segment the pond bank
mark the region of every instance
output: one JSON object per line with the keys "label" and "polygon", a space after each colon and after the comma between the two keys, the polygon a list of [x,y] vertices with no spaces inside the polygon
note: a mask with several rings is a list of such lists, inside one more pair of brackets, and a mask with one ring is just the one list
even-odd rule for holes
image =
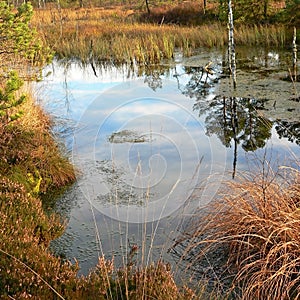
{"label": "pond bank", "polygon": [[[23,103],[23,114],[16,121],[4,124],[0,123],[0,171],[0,230],[1,234],[0,245],[0,298],[7,299],[143,299],[204,299],[203,295],[185,287],[181,289],[176,284],[169,266],[148,256],[145,264],[140,264],[135,261],[135,255],[140,250],[138,244],[129,241],[122,258],[125,263],[121,269],[116,268],[114,262],[100,257],[97,266],[87,276],[79,277],[78,272],[79,267],[77,263],[73,265],[67,261],[52,254],[48,247],[51,241],[62,234],[64,228],[59,217],[44,210],[40,195],[46,195],[51,191],[74,182],[75,178],[74,169],[53,137],[51,131],[51,121],[30,99]],[[191,48],[199,46],[196,42],[191,46],[189,36],[199,40],[198,32],[185,28],[185,33],[174,40],[174,30],[178,31],[176,26],[160,26],[161,32],[149,25],[125,24],[113,23],[112,27],[106,26],[108,22],[96,22],[93,27],[90,19],[86,25],[81,18],[67,24],[63,22],[68,21],[59,14],[59,21],[54,23],[59,26],[53,29],[48,23],[46,33],[57,54],[61,49],[61,56],[75,56],[90,64],[94,71],[96,63],[103,60],[103,53],[104,59],[117,63],[124,62],[124,58],[131,62],[136,61],[142,63],[160,62],[164,58],[173,57],[175,47],[180,47],[186,55],[191,55]],[[290,225],[297,225],[299,209],[299,189],[294,189],[292,200],[293,209],[287,216],[292,218]],[[225,40],[223,30],[220,26],[220,38],[213,40],[203,34],[207,46],[212,47],[217,43],[220,47]],[[286,232],[299,233],[299,227],[295,226],[296,230],[284,227],[282,231],[272,231],[272,236],[276,237],[274,244],[278,241],[277,232],[286,234]],[[94,34],[102,27],[109,30],[103,34],[107,39],[94,38]],[[142,32],[145,27],[152,29],[150,39],[148,33],[132,37],[132,33]],[[153,140],[134,135],[136,145],[140,140],[144,144]],[[297,280],[290,293],[296,298],[299,285]],[[287,39],[279,32],[275,39],[280,44]],[[112,139],[114,146],[123,146],[114,139],[121,132],[115,131]],[[292,241],[288,240],[284,247],[297,242],[298,235]],[[291,269],[291,280],[300,267],[296,264],[296,272]],[[241,228],[230,220],[228,227]],[[113,170],[105,165],[100,166],[102,171]],[[289,251],[298,257],[299,242],[295,251]],[[67,37],[70,43],[66,44],[62,43]],[[156,162],[161,162],[160,156],[156,156]],[[257,35],[265,40],[267,35]],[[271,195],[278,190],[269,190]],[[39,25],[47,24],[43,19]],[[153,88],[155,82],[149,79]],[[210,295],[206,298],[217,299]],[[292,128],[299,126],[292,123]],[[281,197],[277,203],[282,204]],[[130,42],[123,47],[125,41]],[[281,204],[277,210],[281,212]],[[46,27],[40,26],[40,31]],[[71,48],[76,44],[76,50]],[[116,50],[112,56],[112,49]],[[1,93],[1,100],[5,99]],[[121,131],[127,133],[132,131]],[[243,36],[247,36],[244,31]]]}
{"label": "pond bank", "polygon": [[[121,270],[116,269],[113,262],[100,258],[96,269],[84,277],[78,277],[78,265],[73,265],[51,254],[48,250],[49,242],[61,234],[64,229],[56,215],[46,215],[42,208],[39,193],[45,193],[54,187],[58,187],[74,181],[74,171],[67,159],[61,157],[61,150],[57,145],[50,133],[51,123],[47,116],[29,100],[23,108],[24,115],[4,133],[5,141],[1,146],[2,155],[0,184],[1,188],[0,200],[1,214],[1,235],[0,258],[2,267],[0,290],[1,296],[22,299],[32,296],[33,299],[48,299],[54,296],[61,299],[144,299],[147,294],[156,299],[194,299],[194,291],[187,288],[180,289],[174,282],[173,275],[168,266],[160,262],[156,263],[149,262],[146,267],[136,266],[134,259],[137,249],[135,244],[129,245],[128,256],[124,258],[127,263]],[[298,199],[299,191],[298,186],[293,192],[295,196],[292,200]],[[295,219],[290,222],[298,225],[296,213],[298,214],[298,207],[295,211]],[[196,299],[205,299],[203,294],[198,294]],[[190,244],[186,251],[192,249]],[[274,193],[270,189],[270,197]],[[200,230],[206,230],[204,225]],[[292,227],[291,232],[297,232]],[[279,206],[284,203],[278,202]]]}
{"label": "pond bank", "polygon": [[162,263],[152,264],[144,268],[128,266],[122,270],[116,270],[112,262],[100,257],[98,267],[86,277],[78,277],[78,266],[53,255],[48,249],[50,241],[62,234],[64,227],[58,215],[45,213],[40,196],[75,181],[75,170],[51,134],[51,122],[38,105],[34,104],[33,99],[28,99],[22,106],[23,116],[8,126],[1,126],[1,140],[0,149],[1,153],[0,194],[0,231],[1,235],[0,246],[0,299],[9,299],[122,299],[132,296],[139,300],[146,293],[157,299],[161,295],[166,295],[163,299],[182,299],[188,292],[192,297],[192,292],[188,290],[181,292],[174,282],[171,271]]}
{"label": "pond bank", "polygon": [[[0,247],[1,251],[0,260],[1,267],[0,274],[1,279],[0,288],[0,293],[4,298],[9,296],[21,298],[39,293],[41,297],[50,293],[50,291],[43,282],[47,281],[52,287],[56,288],[58,278],[62,279],[70,273],[76,273],[69,265],[54,257],[46,250],[51,240],[59,236],[63,232],[64,228],[57,215],[46,215],[42,207],[40,196],[54,189],[58,189],[75,181],[75,172],[73,167],[61,150],[51,133],[51,121],[38,106],[34,104],[33,100],[29,97],[22,105],[21,109],[23,113],[22,117],[6,126],[1,123],[1,140],[0,145],[1,157],[0,192],[1,236]],[[42,290],[38,292],[42,285]]]}

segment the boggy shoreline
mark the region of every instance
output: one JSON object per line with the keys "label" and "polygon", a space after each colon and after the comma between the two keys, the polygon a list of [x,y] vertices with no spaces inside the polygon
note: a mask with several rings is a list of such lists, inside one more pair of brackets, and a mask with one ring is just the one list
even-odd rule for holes
{"label": "boggy shoreline", "polygon": [[187,296],[191,299],[195,293],[186,288],[179,289],[173,279],[173,275],[167,266],[161,262],[152,263],[145,267],[129,265],[121,269],[115,269],[113,262],[100,257],[98,265],[85,277],[78,277],[79,266],[54,255],[48,248],[51,241],[61,235],[64,231],[64,223],[58,215],[45,210],[42,201],[43,196],[55,189],[62,188],[73,183],[76,178],[76,171],[51,133],[51,120],[34,101],[32,97],[23,103],[21,109],[23,113],[19,119],[7,125],[1,124],[0,159],[0,299],[144,299],[145,295],[150,295],[154,299],[182,299]]}

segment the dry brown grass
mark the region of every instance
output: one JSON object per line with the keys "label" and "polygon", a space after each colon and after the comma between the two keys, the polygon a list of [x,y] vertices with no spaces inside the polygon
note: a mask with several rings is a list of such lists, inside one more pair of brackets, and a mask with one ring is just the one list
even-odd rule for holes
{"label": "dry brown grass", "polygon": [[184,1],[180,3],[176,3],[176,1],[172,2],[155,6],[151,9],[151,14],[144,13],[139,16],[139,20],[145,22],[151,22],[159,24],[163,23],[172,24],[188,25],[190,26],[203,25],[211,23],[218,19],[218,3],[214,1],[207,1],[205,11],[204,8],[203,1]]}
{"label": "dry brown grass", "polygon": [[[123,63],[154,64],[158,63],[163,59],[169,59],[173,57],[176,50],[181,50],[185,56],[191,55],[201,47],[223,47],[227,45],[228,36],[226,27],[219,22],[207,23],[200,26],[180,26],[172,24],[147,24],[136,21],[131,15],[132,11],[113,10],[89,9],[76,10],[72,9],[55,10],[37,10],[32,21],[32,25],[37,28],[40,35],[53,49],[59,57],[77,58],[87,63],[92,59],[94,63],[106,61],[117,63]],[[235,44],[278,46],[284,45],[286,39],[284,27],[276,26],[241,26],[236,29]]]}
{"label": "dry brown grass", "polygon": [[203,212],[199,216],[187,230],[182,240],[177,242],[188,243],[183,255],[193,255],[193,264],[200,263],[203,256],[214,251],[219,248],[228,249],[227,261],[229,272],[233,272],[234,276],[231,285],[231,290],[239,293],[241,299],[260,299],[264,300],[295,299],[300,299],[300,176],[299,170],[285,169],[284,176],[280,173],[267,175],[263,174],[254,178],[248,178],[235,182],[228,183],[224,195]]}
{"label": "dry brown grass", "polygon": [[270,25],[266,26],[258,25],[249,26],[245,25],[241,25],[236,27],[235,34],[235,43],[238,45],[244,45],[251,46],[260,45],[264,45],[269,47],[273,46],[278,47],[283,47],[288,39],[286,30],[284,25]]}
{"label": "dry brown grass", "polygon": [[33,189],[37,193],[45,193],[50,190],[54,189],[58,189],[75,181],[75,172],[74,168],[68,159],[67,154],[62,146],[54,137],[51,132],[51,121],[41,108],[35,104],[33,99],[29,92],[27,100],[23,102],[21,106],[17,107],[17,111],[22,111],[22,116],[18,119],[2,129],[1,134],[0,151],[1,157],[0,161],[1,173],[25,185],[30,193]]}
{"label": "dry brown grass", "polygon": [[121,19],[128,18],[134,14],[134,10],[120,7],[108,8],[105,9],[101,7],[85,8],[78,8],[74,9],[70,8],[64,8],[58,9],[55,7],[51,8],[43,9],[36,9],[35,14],[32,20],[32,25],[36,26],[42,22],[45,24],[48,24],[60,22],[67,22],[73,20],[82,21],[86,20],[95,21],[108,19],[112,19],[116,20]]}

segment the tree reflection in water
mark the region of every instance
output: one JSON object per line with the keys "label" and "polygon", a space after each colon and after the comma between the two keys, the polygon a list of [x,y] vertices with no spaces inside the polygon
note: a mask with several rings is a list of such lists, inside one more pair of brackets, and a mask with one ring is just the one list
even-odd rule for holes
{"label": "tree reflection in water", "polygon": [[264,109],[264,102],[255,99],[249,98],[228,97],[216,96],[215,98],[209,101],[197,101],[194,105],[194,110],[199,110],[199,115],[206,115],[205,121],[207,133],[209,136],[216,134],[225,147],[234,147],[233,176],[235,176],[237,157],[237,149],[239,144],[246,151],[254,151],[265,146],[266,142],[271,136],[272,122],[266,118],[259,114],[259,110]]}
{"label": "tree reflection in water", "polygon": [[[182,74],[175,73],[174,78],[176,78],[178,84],[178,88],[183,95],[195,100],[194,111],[199,110],[199,116],[205,115],[206,134],[210,136],[214,134],[218,137],[224,146],[228,148],[233,148],[233,177],[235,176],[236,170],[237,156],[238,146],[240,145],[244,151],[249,152],[265,147],[266,143],[271,137],[273,124],[280,138],[287,138],[290,142],[294,142],[300,145],[300,121],[280,120],[272,121],[267,118],[260,112],[266,108],[264,106],[267,99],[261,99],[238,97],[231,97],[219,95],[213,98],[208,100],[208,96],[211,95],[211,90],[226,74],[216,74],[211,67],[211,62],[205,66],[184,66]],[[154,91],[162,87],[162,76],[167,74],[165,68],[160,69],[148,69],[145,73],[145,81]],[[189,79],[187,83],[183,85],[180,81],[182,75],[189,75]]]}
{"label": "tree reflection in water", "polygon": [[[211,62],[204,67],[184,66],[184,74],[175,74],[174,76],[176,79],[178,84],[178,88],[182,93],[182,94],[191,98],[196,98],[208,96],[210,92],[209,89],[213,83],[218,83],[219,77],[214,76],[214,72],[211,67]],[[180,82],[180,76],[186,74],[191,75],[190,79],[183,89],[181,89]]]}
{"label": "tree reflection in water", "polygon": [[298,145],[300,146],[300,122],[298,121],[291,121],[291,122],[284,120],[277,120],[276,123],[275,128],[280,138],[287,138],[290,142],[294,142]]}
{"label": "tree reflection in water", "polygon": [[144,77],[144,82],[147,83],[150,88],[154,91],[158,90],[156,89],[161,89],[163,85],[162,77],[168,75],[170,71],[170,67],[167,65],[163,65],[159,66],[145,66],[144,68],[140,68],[139,71],[138,75]]}
{"label": "tree reflection in water", "polygon": [[212,73],[203,68],[190,67],[184,69],[192,76],[182,91],[183,94],[193,99],[197,99],[192,109],[200,111],[198,116],[205,115],[206,134],[210,136],[215,133],[225,147],[233,147],[234,151],[233,168],[233,177],[235,176],[237,159],[237,150],[239,144],[246,151],[254,151],[265,146],[266,142],[271,136],[272,122],[260,114],[259,111],[264,109],[264,100],[259,100],[251,98],[216,96],[212,100],[207,100],[206,96],[210,94],[210,88],[220,79],[217,77],[211,78]]}

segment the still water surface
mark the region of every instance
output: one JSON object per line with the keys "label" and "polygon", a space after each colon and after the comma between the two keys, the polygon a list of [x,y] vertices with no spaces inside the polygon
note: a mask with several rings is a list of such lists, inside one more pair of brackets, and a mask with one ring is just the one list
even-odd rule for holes
{"label": "still water surface", "polygon": [[[230,77],[225,74],[224,64],[225,54],[220,51],[201,51],[199,55],[184,59],[179,53],[174,60],[153,68],[117,67],[112,65],[98,66],[95,74],[90,66],[82,67],[77,61],[55,62],[44,69],[44,80],[35,87],[37,95],[44,107],[56,120],[55,130],[63,140],[78,171],[78,180],[58,201],[54,209],[67,218],[68,224],[65,234],[52,244],[55,251],[71,260],[78,259],[83,275],[97,263],[98,256],[104,254],[108,258],[114,257],[118,265],[127,264],[130,250],[133,245],[138,245],[137,261],[145,263],[162,258],[170,263],[174,261],[168,250],[173,240],[197,208],[208,204],[217,193],[223,180],[237,180],[239,174],[247,171],[258,172],[263,159],[267,159],[274,170],[281,165],[297,166],[300,150],[300,107],[299,100],[300,84],[283,80],[288,74],[289,54],[256,49],[245,51],[241,49],[238,53],[237,89],[233,90]],[[202,69],[211,61],[211,75]]]}

